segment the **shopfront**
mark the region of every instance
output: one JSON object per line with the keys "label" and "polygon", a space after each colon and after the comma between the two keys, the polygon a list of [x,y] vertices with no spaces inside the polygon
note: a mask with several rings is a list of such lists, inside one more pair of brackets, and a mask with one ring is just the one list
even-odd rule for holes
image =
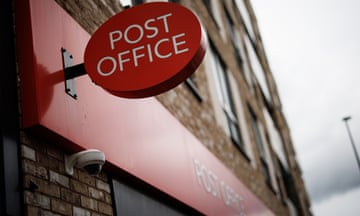
{"label": "shopfront", "polygon": [[[70,84],[65,81],[64,68],[84,63],[84,55],[90,36],[85,30],[54,1],[31,0],[15,4],[16,26],[20,83],[20,95],[23,129],[51,140],[65,152],[72,153],[85,149],[98,149],[106,154],[106,163],[103,171],[112,177],[111,184],[114,212],[120,215],[154,215],[194,215],[198,214],[211,215],[273,215],[272,211],[258,198],[227,168],[154,97],[149,97],[142,99],[126,99],[117,96],[135,97],[126,90],[118,89],[106,89],[94,83],[88,75],[72,78]],[[137,66],[133,59],[151,61],[156,57],[164,59],[187,53],[181,34],[171,38],[154,45],[150,51],[143,47],[143,51],[152,56],[145,59],[145,54],[133,52],[132,66]],[[130,60],[108,57],[104,57],[100,63],[124,63],[124,67]],[[115,73],[120,73],[121,67],[117,65],[116,70],[111,66],[107,69],[98,68],[106,76]],[[172,53],[163,52],[159,48],[170,41],[173,45]],[[114,32],[110,40],[115,44],[120,33]],[[159,21],[165,26],[166,18],[153,18]],[[71,94],[65,90],[65,85],[71,85]],[[147,94],[141,89],[135,96]],[[137,38],[127,38],[132,44]],[[138,73],[150,73],[155,72],[142,70]],[[151,94],[156,93],[155,89],[150,89]],[[158,85],[163,90],[164,85]],[[168,86],[174,86],[174,82]]]}

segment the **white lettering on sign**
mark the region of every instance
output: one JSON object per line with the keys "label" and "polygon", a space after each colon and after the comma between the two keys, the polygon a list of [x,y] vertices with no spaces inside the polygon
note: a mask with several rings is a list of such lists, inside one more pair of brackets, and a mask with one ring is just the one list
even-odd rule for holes
{"label": "white lettering on sign", "polygon": [[[137,67],[142,63],[151,63],[158,59],[166,59],[189,51],[189,48],[186,46],[185,33],[179,33],[160,38],[152,43],[135,47],[130,50],[123,50],[117,53],[117,56],[105,56],[99,59],[97,63],[97,70],[99,75],[104,76],[112,76],[117,70],[121,72],[125,70],[127,66]],[[109,43],[111,50],[115,49],[118,43],[122,40],[128,44],[136,44],[141,42],[145,38],[154,38],[159,35],[160,31],[171,34],[168,19],[172,16],[171,12],[157,17],[148,19],[142,25],[138,24],[133,24],[126,27],[123,31],[119,30],[114,30],[109,33]],[[157,22],[161,22],[157,25],[153,25]]]}
{"label": "white lettering on sign", "polygon": [[246,216],[245,209],[243,203],[243,198],[229,185],[203,164],[200,163],[197,159],[193,159],[195,173],[199,186],[203,188],[206,192],[216,198],[220,199],[227,206],[231,208],[235,211],[242,216]]}
{"label": "white lettering on sign", "polygon": [[[102,58],[101,58],[97,66],[98,73],[103,76],[109,76],[113,74],[115,72],[116,68],[116,59],[115,61],[112,57],[106,56]],[[100,66],[107,60],[110,61],[112,65],[112,69],[106,73],[102,71]]]}

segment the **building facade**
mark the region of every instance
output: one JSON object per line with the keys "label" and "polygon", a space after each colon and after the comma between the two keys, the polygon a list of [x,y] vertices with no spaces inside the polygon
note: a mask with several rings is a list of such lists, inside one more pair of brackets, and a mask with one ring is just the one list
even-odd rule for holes
{"label": "building facade", "polygon": [[[2,215],[311,215],[311,206],[304,183],[278,93],[265,53],[255,15],[249,0],[205,0],[199,1],[183,0],[171,1],[192,10],[200,20],[207,36],[207,53],[202,63],[195,73],[179,86],[158,96],[144,99],[124,99],[112,96],[94,84],[85,76],[74,78],[76,97],[70,97],[65,91],[64,68],[81,63],[86,43],[97,28],[113,15],[144,1],[125,2],[121,0],[81,1],[73,0],[67,1],[15,0],[0,3],[2,12],[5,16],[1,23],[5,33],[1,46],[5,54],[1,61],[4,66],[1,73],[1,133],[0,208]],[[93,177],[81,168],[75,168],[73,175],[66,174],[65,161],[69,155],[88,148],[97,148],[105,153],[106,161],[100,174]],[[143,71],[155,74],[159,71]]]}

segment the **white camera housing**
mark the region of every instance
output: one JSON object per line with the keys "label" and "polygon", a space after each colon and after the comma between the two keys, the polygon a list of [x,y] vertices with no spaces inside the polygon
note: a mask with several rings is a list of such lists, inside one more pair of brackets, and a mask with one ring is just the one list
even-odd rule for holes
{"label": "white camera housing", "polygon": [[101,172],[102,166],[105,162],[105,154],[99,150],[95,149],[89,149],[74,154],[69,156],[65,156],[65,169],[66,173],[72,176],[74,172],[74,166],[76,166],[83,169],[90,175],[95,176],[99,174]]}

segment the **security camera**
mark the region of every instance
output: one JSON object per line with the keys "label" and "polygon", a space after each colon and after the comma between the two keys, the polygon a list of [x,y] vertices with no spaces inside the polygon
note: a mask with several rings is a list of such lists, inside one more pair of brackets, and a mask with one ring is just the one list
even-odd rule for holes
{"label": "security camera", "polygon": [[101,172],[102,166],[105,162],[105,154],[102,152],[96,149],[89,149],[74,154],[69,156],[65,156],[65,170],[67,174],[72,175],[73,175],[74,171],[73,169],[75,165],[76,166],[79,167],[83,169],[90,175],[95,176],[99,174]]}

